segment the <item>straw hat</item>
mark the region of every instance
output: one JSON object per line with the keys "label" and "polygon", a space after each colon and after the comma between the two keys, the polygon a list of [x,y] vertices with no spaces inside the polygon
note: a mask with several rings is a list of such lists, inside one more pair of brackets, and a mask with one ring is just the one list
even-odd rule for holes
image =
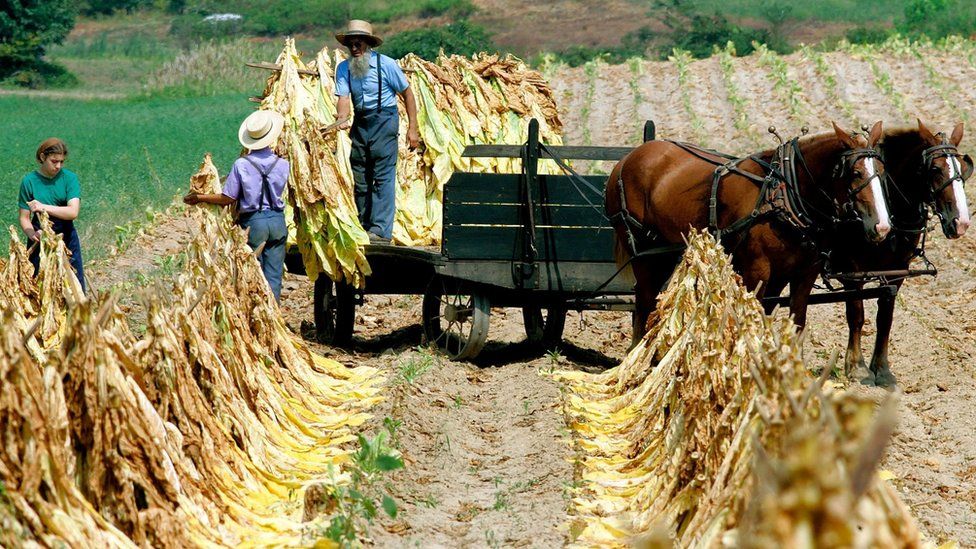
{"label": "straw hat", "polygon": [[281,133],[284,122],[283,116],[277,112],[266,110],[258,110],[249,115],[242,123],[239,130],[239,141],[246,148],[252,150],[258,150],[272,145]]}
{"label": "straw hat", "polygon": [[371,47],[377,47],[383,43],[382,39],[375,35],[374,36],[371,24],[363,20],[350,20],[346,31],[337,33],[335,35],[338,42],[348,47],[347,38],[358,37],[369,43]]}

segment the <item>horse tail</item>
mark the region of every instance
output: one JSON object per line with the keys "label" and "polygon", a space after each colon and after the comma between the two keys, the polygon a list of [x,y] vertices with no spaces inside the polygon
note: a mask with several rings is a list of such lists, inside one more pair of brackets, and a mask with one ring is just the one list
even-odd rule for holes
{"label": "horse tail", "polygon": [[618,181],[622,176],[622,170],[623,164],[627,157],[625,155],[615,166],[608,177],[605,188],[605,198],[604,209],[614,231],[614,256],[618,268],[626,267],[619,275],[630,281],[634,280],[633,268],[630,264],[633,255],[627,234],[627,229],[623,225],[622,217],[616,214],[621,213],[622,204],[619,195],[621,190]]}

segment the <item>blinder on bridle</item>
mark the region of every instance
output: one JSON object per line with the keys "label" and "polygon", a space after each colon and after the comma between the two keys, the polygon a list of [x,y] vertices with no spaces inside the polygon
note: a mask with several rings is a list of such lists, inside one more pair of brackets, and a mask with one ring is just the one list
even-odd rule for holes
{"label": "blinder on bridle", "polygon": [[[875,158],[883,164],[882,154],[876,149],[868,147],[862,147],[845,151],[841,153],[841,157],[832,174],[835,180],[840,180],[850,175],[853,170],[853,167],[859,160],[869,158]],[[856,219],[860,219],[854,204],[856,196],[867,187],[868,187],[875,178],[882,182],[880,173],[876,172],[857,187],[849,191],[848,198],[845,203],[839,205],[841,214]],[[884,196],[875,198],[884,200]]]}
{"label": "blinder on bridle", "polygon": [[960,169],[958,173],[936,187],[935,183],[929,187],[930,199],[932,199],[957,180],[963,185],[966,180],[972,173],[972,161],[966,162],[970,168],[967,173],[963,173],[963,156],[958,151],[957,147],[947,142],[944,134],[940,132],[938,135],[942,138],[943,144],[933,146],[926,149],[922,153],[922,163],[920,167],[920,171],[929,171],[933,169],[935,160],[942,158],[950,159],[955,158],[959,163]]}

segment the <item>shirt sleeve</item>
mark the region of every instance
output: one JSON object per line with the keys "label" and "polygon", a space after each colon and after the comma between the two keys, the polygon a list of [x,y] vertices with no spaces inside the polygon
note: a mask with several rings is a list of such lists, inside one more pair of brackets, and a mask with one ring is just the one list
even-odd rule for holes
{"label": "shirt sleeve", "polygon": [[342,61],[337,67],[335,75],[335,95],[340,97],[349,96],[351,92],[350,87],[349,76],[348,61]]}
{"label": "shirt sleeve", "polygon": [[19,194],[18,205],[20,209],[29,210],[28,202],[33,201],[33,194],[31,191],[28,178],[26,176],[22,179]]}
{"label": "shirt sleeve", "polygon": [[384,75],[391,86],[396,93],[402,93],[408,88],[409,84],[404,73],[397,63],[391,57],[383,63]]}
{"label": "shirt sleeve", "polygon": [[69,201],[76,198],[80,199],[81,195],[80,184],[79,178],[75,175],[71,174],[73,175],[66,181],[66,200]]}
{"label": "shirt sleeve", "polygon": [[222,190],[222,194],[232,199],[239,200],[241,195],[241,177],[239,169],[239,164],[240,160],[234,162],[234,164],[226,179]]}

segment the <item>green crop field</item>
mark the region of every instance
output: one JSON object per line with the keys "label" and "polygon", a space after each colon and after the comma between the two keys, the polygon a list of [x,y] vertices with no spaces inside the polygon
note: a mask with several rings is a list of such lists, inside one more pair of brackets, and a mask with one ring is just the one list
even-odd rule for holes
{"label": "green crop field", "polygon": [[[188,98],[155,98],[151,100],[82,100],[57,98],[0,97],[0,119],[5,121],[4,135],[9,139],[4,161],[0,163],[4,208],[2,218],[5,224],[17,224],[17,195],[23,174],[37,167],[33,157],[37,146],[46,137],[59,136],[67,142],[70,152],[66,166],[78,174],[82,185],[82,210],[79,221],[82,243],[88,259],[104,256],[115,239],[115,226],[140,218],[148,207],[161,208],[169,204],[178,190],[187,190],[189,176],[195,172],[205,152],[211,152],[220,171],[224,174],[240,151],[235,132],[240,122],[254,106],[243,94]],[[9,245],[4,237],[0,249],[5,253]]]}

